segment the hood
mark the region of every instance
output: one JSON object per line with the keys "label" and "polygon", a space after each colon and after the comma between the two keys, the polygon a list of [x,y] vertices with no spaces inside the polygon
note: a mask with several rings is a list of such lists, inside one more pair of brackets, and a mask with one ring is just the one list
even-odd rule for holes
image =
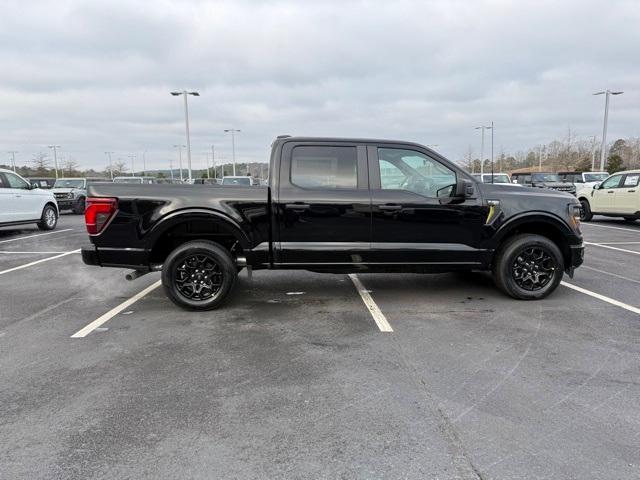
{"label": "hood", "polygon": [[57,193],[69,193],[73,191],[78,190],[77,188],[63,188],[57,187],[59,188],[52,188],[51,190],[54,194]]}
{"label": "hood", "polygon": [[[568,198],[575,199],[573,195],[567,192],[557,190],[538,188],[527,186],[520,186],[505,184],[496,184],[478,183],[477,186],[480,190],[485,198],[494,196],[498,198],[504,195],[510,196],[514,195],[519,198],[550,197]],[[558,183],[558,185],[567,186],[572,186],[572,184]]]}

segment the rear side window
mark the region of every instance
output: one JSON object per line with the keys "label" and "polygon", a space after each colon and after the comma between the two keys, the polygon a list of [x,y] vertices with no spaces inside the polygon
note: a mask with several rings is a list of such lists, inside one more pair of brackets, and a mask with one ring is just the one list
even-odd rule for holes
{"label": "rear side window", "polygon": [[356,147],[330,146],[298,146],[293,148],[291,164],[291,183],[303,188],[318,189],[357,189],[357,156]]}
{"label": "rear side window", "polygon": [[628,174],[625,178],[623,186],[626,187],[633,187],[638,186],[640,178],[640,174]]}

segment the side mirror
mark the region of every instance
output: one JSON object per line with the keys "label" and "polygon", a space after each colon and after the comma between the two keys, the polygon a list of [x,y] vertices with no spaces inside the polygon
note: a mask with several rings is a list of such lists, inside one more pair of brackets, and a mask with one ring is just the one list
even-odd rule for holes
{"label": "side mirror", "polygon": [[469,180],[460,176],[458,176],[455,189],[455,197],[462,198],[462,199],[471,197],[474,193],[474,187],[473,183]]}
{"label": "side mirror", "polygon": [[518,184],[518,182],[515,178],[514,180],[512,180],[513,185],[514,184]]}
{"label": "side mirror", "polygon": [[597,183],[593,185],[593,189],[596,190],[594,189],[599,189],[601,184],[599,183]]}
{"label": "side mirror", "polygon": [[31,184],[31,188],[33,189],[37,189],[41,187],[36,183],[32,183],[34,184]]}

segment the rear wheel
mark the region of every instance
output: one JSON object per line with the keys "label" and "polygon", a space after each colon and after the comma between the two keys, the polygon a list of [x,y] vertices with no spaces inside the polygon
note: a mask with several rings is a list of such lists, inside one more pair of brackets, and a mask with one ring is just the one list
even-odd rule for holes
{"label": "rear wheel", "polygon": [[546,237],[532,234],[522,234],[509,239],[502,247],[498,253],[494,265],[494,276],[497,286],[505,293],[516,299],[531,300],[544,298],[556,289],[562,279],[564,270],[564,263],[562,253],[556,244]]}
{"label": "rear wheel", "polygon": [[580,202],[581,206],[580,217],[581,221],[586,221],[584,222],[590,221],[593,217],[593,215],[591,211],[589,202],[585,199],[581,199]]}
{"label": "rear wheel", "polygon": [[57,224],[58,216],[56,209],[51,205],[46,205],[43,210],[40,221],[36,224],[40,230],[54,230]]}
{"label": "rear wheel", "polygon": [[162,274],[162,282],[166,294],[177,306],[192,310],[213,310],[222,304],[230,292],[235,282],[237,275],[237,270],[234,262],[228,251],[216,243],[208,241],[192,241],[183,244],[170,253],[163,265]]}

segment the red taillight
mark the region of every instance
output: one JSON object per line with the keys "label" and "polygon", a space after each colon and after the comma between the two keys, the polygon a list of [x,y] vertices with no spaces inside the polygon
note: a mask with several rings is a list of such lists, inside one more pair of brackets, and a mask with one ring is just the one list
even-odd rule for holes
{"label": "red taillight", "polygon": [[86,227],[89,235],[98,235],[107,223],[117,211],[118,203],[116,198],[110,198],[90,197],[86,199],[85,218]]}

